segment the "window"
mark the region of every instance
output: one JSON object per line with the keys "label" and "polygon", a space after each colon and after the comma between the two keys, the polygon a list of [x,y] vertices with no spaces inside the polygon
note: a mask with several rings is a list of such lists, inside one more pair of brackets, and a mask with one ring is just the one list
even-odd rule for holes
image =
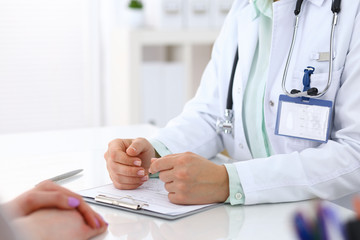
{"label": "window", "polygon": [[100,125],[101,119],[100,109],[101,89],[98,59],[98,36],[96,0],[0,0],[0,133],[7,133],[29,131],[35,131],[81,127],[88,127]]}

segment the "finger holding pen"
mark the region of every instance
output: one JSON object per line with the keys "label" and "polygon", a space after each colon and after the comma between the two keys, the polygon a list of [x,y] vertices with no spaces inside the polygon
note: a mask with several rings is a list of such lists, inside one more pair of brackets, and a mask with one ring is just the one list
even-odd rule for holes
{"label": "finger holding pen", "polygon": [[185,153],[173,154],[157,159],[152,159],[152,163],[149,172],[153,174],[159,172],[159,179],[165,183],[165,189],[169,192],[168,197],[171,202],[177,204],[204,204],[220,202],[224,202],[229,197],[229,181],[227,172],[225,166],[221,165],[217,165],[209,160],[191,152]]}

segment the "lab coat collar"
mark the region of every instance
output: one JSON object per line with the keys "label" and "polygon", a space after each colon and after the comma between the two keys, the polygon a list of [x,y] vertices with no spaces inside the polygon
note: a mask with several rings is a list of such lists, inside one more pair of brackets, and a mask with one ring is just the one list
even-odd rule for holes
{"label": "lab coat collar", "polygon": [[[325,0],[306,0],[313,4],[317,6],[317,7],[321,7],[323,4]],[[252,15],[252,18],[253,20],[257,18],[258,14],[254,8]],[[276,3],[282,3],[286,1],[294,1],[295,4],[296,0],[280,0]],[[249,0],[249,4],[252,5],[254,0]]]}
{"label": "lab coat collar", "polygon": [[322,6],[322,5],[325,0],[307,0],[310,2],[319,7]]}
{"label": "lab coat collar", "polygon": [[[256,49],[258,36],[258,19],[253,18],[256,13],[255,9],[252,4],[248,4],[242,11],[238,16],[237,23],[238,21],[238,45],[239,59],[238,68],[241,75],[242,91],[246,88],[247,81],[250,72],[252,61],[249,61],[249,59],[253,59],[254,54]],[[246,35],[246,37],[243,36]]]}
{"label": "lab coat collar", "polygon": [[[323,4],[325,0],[306,0],[308,1],[319,7]],[[253,2],[253,0],[249,0],[249,3],[252,4]],[[279,0],[279,2],[283,2],[288,0]],[[294,2],[296,1],[294,0],[293,0]]]}

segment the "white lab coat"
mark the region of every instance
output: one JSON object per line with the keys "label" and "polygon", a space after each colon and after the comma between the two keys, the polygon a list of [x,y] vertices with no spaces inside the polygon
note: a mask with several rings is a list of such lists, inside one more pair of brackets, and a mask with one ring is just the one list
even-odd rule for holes
{"label": "white lab coat", "polygon": [[[331,138],[326,144],[274,135],[279,95],[283,93],[281,87],[282,76],[293,33],[295,0],[281,0],[273,4],[273,28],[269,70],[267,78],[264,101],[266,129],[274,155],[263,159],[252,159],[243,130],[242,113],[242,101],[250,70],[258,36],[258,19],[254,19],[254,10],[247,0],[236,0],[227,18],[213,49],[212,58],[205,71],[195,98],[188,102],[181,115],[169,122],[156,138],[167,146],[174,153],[189,151],[210,158],[226,148],[234,160],[246,198],[245,204],[294,201],[315,198],[334,199],[360,190],[360,19],[360,0],[343,1],[335,35],[335,55],[332,88],[321,98],[334,101],[334,117],[331,127]],[[312,85],[322,90],[326,86],[328,74],[328,62],[319,62],[315,60],[317,52],[329,52],[331,24],[332,23],[331,0],[305,0],[303,3],[296,43],[287,78],[287,89],[302,89],[303,70],[308,66],[314,66],[316,70],[312,77]],[[223,117],[232,65],[237,45],[239,46],[239,60],[233,90],[233,96],[235,116],[235,131],[234,136],[216,133],[215,125],[218,117]]]}

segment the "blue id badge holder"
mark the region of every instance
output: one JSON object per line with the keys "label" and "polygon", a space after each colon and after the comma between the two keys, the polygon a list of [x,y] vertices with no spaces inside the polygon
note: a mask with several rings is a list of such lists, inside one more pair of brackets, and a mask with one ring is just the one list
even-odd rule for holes
{"label": "blue id badge holder", "polygon": [[[330,133],[330,128],[332,116],[332,109],[333,105],[332,101],[323,100],[303,97],[290,97],[286,95],[280,95],[279,100],[275,134],[278,135],[310,140],[325,143],[328,141]],[[304,92],[310,87],[310,80],[307,85],[304,84]]]}

